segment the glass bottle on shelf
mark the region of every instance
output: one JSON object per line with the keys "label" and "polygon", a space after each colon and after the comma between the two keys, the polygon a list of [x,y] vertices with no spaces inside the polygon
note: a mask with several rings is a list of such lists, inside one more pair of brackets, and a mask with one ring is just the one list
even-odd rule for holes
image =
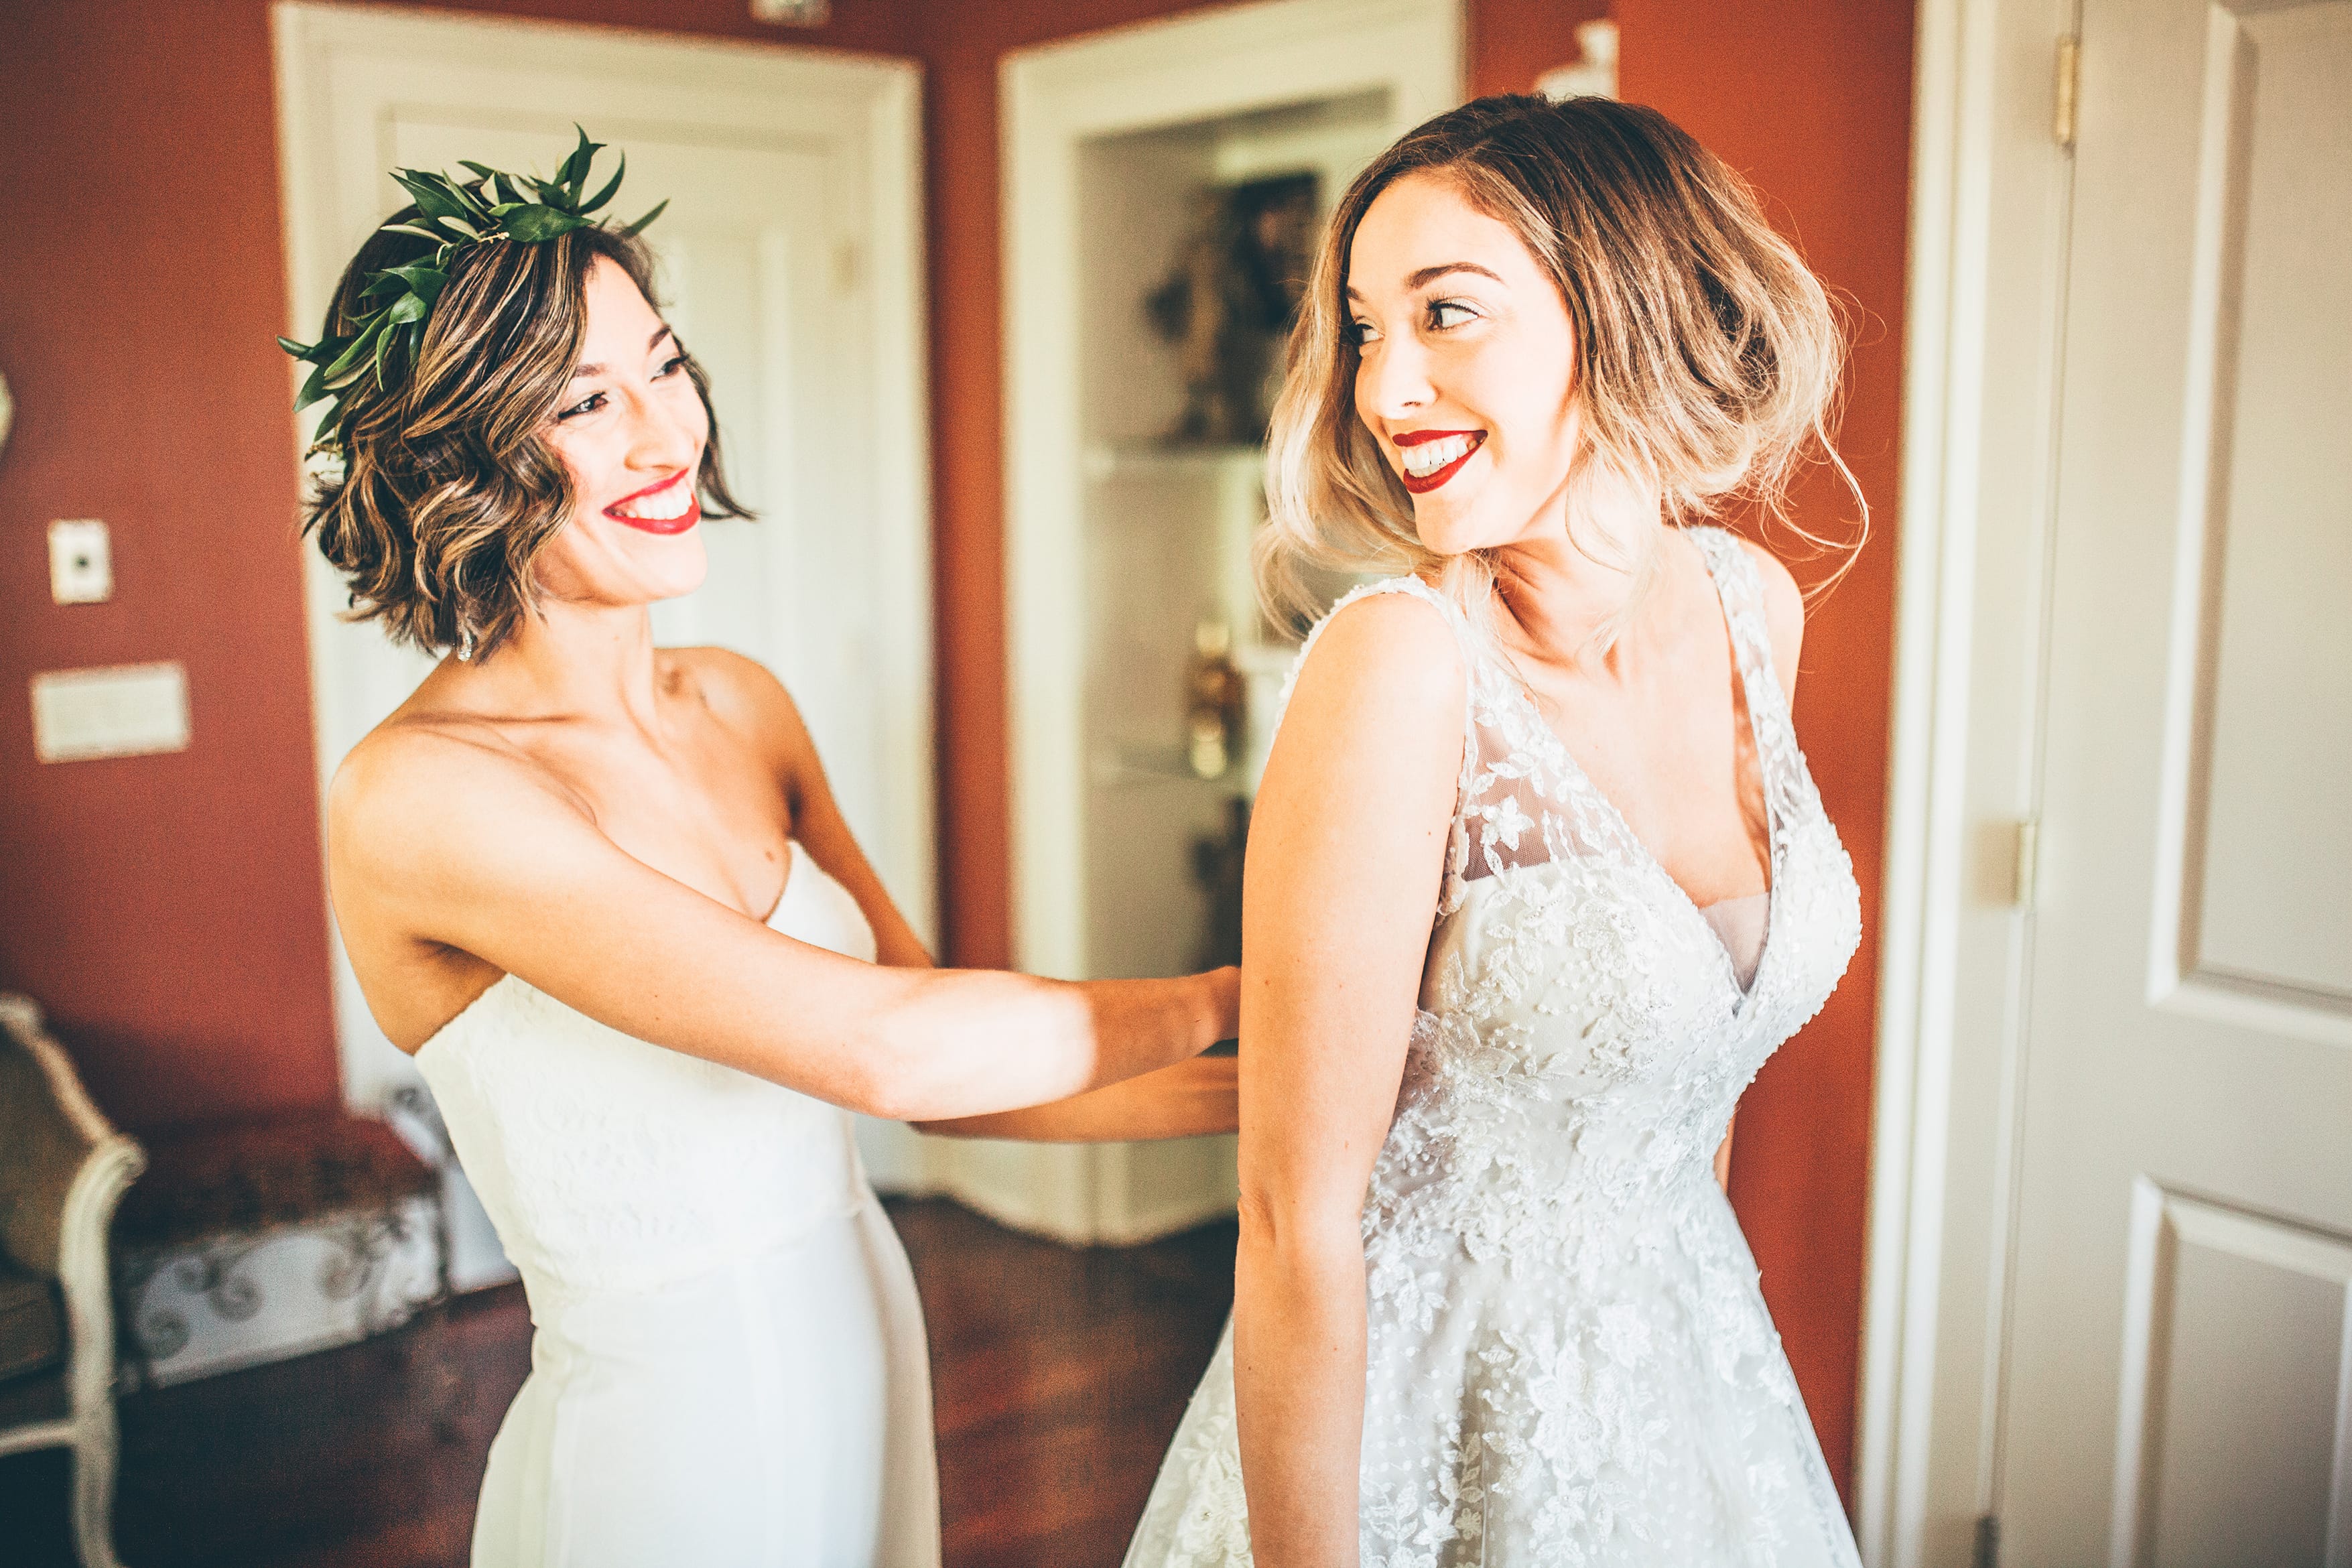
{"label": "glass bottle on shelf", "polygon": [[1187,673],[1187,761],[1194,775],[1206,781],[1224,778],[1243,752],[1246,717],[1246,689],[1244,677],[1232,658],[1230,627],[1223,619],[1206,618],[1195,627],[1195,650]]}

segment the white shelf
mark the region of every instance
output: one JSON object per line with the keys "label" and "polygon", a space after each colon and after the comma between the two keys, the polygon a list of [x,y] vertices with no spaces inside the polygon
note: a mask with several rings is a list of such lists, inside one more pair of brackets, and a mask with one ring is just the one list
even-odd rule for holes
{"label": "white shelf", "polygon": [[1265,461],[1265,447],[1256,444],[1182,444],[1149,439],[1090,443],[1084,448],[1083,460],[1087,477],[1099,479],[1123,474],[1179,471],[1220,473],[1235,469],[1254,469]]}

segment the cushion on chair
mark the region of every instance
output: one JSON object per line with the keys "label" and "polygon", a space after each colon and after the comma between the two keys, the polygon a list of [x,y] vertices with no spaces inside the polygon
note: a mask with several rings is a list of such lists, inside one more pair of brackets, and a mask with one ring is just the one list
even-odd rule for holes
{"label": "cushion on chair", "polygon": [[67,1346],[63,1316],[55,1281],[20,1268],[4,1256],[0,1256],[0,1382],[5,1382],[54,1367],[65,1360]]}
{"label": "cushion on chair", "polygon": [[152,1248],[230,1234],[247,1234],[350,1209],[384,1209],[406,1197],[437,1193],[439,1178],[384,1122],[336,1110],[157,1135],[148,1140],[148,1173],[129,1190],[114,1227],[118,1243]]}

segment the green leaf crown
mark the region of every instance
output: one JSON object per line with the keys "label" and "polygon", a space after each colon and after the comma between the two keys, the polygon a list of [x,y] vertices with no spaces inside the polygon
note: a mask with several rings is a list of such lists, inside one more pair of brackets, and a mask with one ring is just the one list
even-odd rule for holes
{"label": "green leaf crown", "polygon": [[[584,195],[594,155],[604,148],[575,125],[579,142],[551,179],[514,174],[460,160],[476,178],[462,182],[444,173],[396,168],[391,175],[414,199],[415,216],[383,225],[382,231],[413,235],[434,244],[429,255],[370,274],[360,298],[383,301],[353,321],[350,336],[327,335],[309,346],[281,336],[278,343],[295,360],[315,367],[296,398],[297,412],[324,399],[336,405],[322,423],[313,449],[336,450],[341,444],[348,394],[362,375],[373,374],[379,390],[387,390],[417,359],[430,310],[459,256],[470,247],[495,242],[541,243],[600,221],[594,216],[614,197],[625,172],[625,152],[611,178],[592,195]],[[665,200],[620,232],[634,237],[660,216],[668,204]]]}

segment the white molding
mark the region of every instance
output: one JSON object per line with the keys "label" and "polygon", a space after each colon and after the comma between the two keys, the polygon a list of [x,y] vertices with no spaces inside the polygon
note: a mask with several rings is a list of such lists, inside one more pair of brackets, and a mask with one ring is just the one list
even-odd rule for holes
{"label": "white molding", "polygon": [[[872,651],[884,693],[878,716],[887,798],[877,803],[889,839],[866,846],[916,930],[929,941],[938,930],[933,748],[932,593],[920,68],[914,62],[781,45],[721,41],[598,26],[431,15],[383,7],[285,3],[272,6],[291,335],[307,341],[323,313],[341,261],[392,197],[370,142],[363,164],[349,144],[367,138],[351,119],[371,107],[342,100],[334,90],[339,58],[413,62],[425,72],[458,61],[528,61],[531,69],[614,81],[625,97],[673,121],[696,114],[788,144],[825,149],[845,184],[867,344],[871,416],[877,447],[888,459],[873,464],[871,515],[856,520],[894,592],[878,595]],[[352,703],[341,585],[314,550],[304,548],[320,790],[353,740],[335,716]],[[383,1071],[353,1072],[355,1044],[375,1035],[338,942],[335,945],[338,1031],[343,1037],[347,1095],[373,1105],[385,1087]]]}
{"label": "white molding", "polygon": [[[1462,101],[1463,25],[1459,0],[1269,0],[1062,41],[1009,54],[1001,66],[1005,428],[1005,543],[1013,961],[1025,971],[1066,977],[1088,977],[1082,823],[1088,765],[1081,721],[1085,675],[1083,489],[1087,460],[1079,407],[1078,149],[1087,140],[1272,109],[1384,93],[1389,138]],[[955,1152],[946,1186],[970,1203],[1011,1223],[1076,1242],[1130,1242],[1189,1226],[1230,1209],[1231,1192],[1210,1174],[1208,1157],[1113,1144],[1081,1150]]]}
{"label": "white molding", "polygon": [[1977,1517],[1991,1510],[2000,1432],[2000,1370],[2030,913],[1988,896],[1976,868],[1986,837],[2033,815],[2070,160],[2050,133],[2055,40],[2073,29],[2074,0],[1919,0],[1917,32],[1895,709],[1888,800],[1872,1193],[1856,1496],[1861,1551],[1874,1568],[1969,1563]]}

